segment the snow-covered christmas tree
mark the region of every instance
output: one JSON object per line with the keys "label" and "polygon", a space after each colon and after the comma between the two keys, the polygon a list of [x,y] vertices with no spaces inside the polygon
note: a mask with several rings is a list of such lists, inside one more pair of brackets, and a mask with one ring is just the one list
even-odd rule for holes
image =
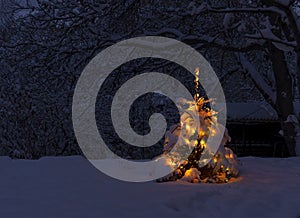
{"label": "snow-covered christmas tree", "polygon": [[[180,123],[171,127],[169,131],[166,134],[164,146],[164,154],[168,154],[174,147],[177,142],[178,148],[177,147],[178,155],[179,156],[173,155],[168,159],[167,164],[172,165],[177,165],[171,174],[157,180],[157,182],[175,181],[179,179],[194,183],[204,182],[217,183],[225,183],[229,181],[231,177],[235,177],[239,174],[238,165],[238,161],[235,155],[231,149],[225,147],[226,143],[232,141],[226,128],[224,134],[224,135],[218,150],[215,154],[207,147],[207,140],[210,135],[218,134],[220,131],[220,125],[217,119],[217,112],[213,111],[209,106],[210,103],[214,103],[210,100],[207,100],[199,95],[199,83],[198,79],[199,75],[199,70],[197,67],[195,82],[196,93],[194,97],[194,101],[188,101],[185,99],[180,99],[177,103],[180,107],[185,108],[184,112],[181,114]],[[178,160],[181,152],[180,149],[184,149],[186,147],[192,147],[192,151],[186,160],[182,161],[181,160],[178,166]],[[197,128],[193,118],[196,114],[194,114],[196,112],[200,120],[200,128]]]}

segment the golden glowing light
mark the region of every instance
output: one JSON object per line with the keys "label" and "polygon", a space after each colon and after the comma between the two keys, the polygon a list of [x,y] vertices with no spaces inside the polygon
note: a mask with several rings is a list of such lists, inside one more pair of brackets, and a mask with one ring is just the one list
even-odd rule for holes
{"label": "golden glowing light", "polygon": [[214,163],[217,163],[217,157],[214,157],[213,159]]}
{"label": "golden glowing light", "polygon": [[196,76],[197,79],[198,77],[200,72],[200,68],[198,66],[195,70]]}
{"label": "golden glowing light", "polygon": [[204,131],[200,131],[199,134],[199,135],[201,138],[205,136],[205,132]]}
{"label": "golden glowing light", "polygon": [[189,146],[190,142],[189,140],[185,138],[184,141],[187,146],[188,144]]}
{"label": "golden glowing light", "polygon": [[[212,165],[209,165],[213,170],[210,178],[217,183],[221,183],[228,182],[231,177],[235,172],[234,168],[228,167],[228,163],[235,160],[235,156],[232,152],[228,152],[213,154],[207,147],[206,141],[208,136],[215,136],[219,131],[217,116],[218,113],[209,107],[208,104],[213,103],[213,100],[208,100],[200,96],[199,91],[199,78],[200,70],[197,66],[195,70],[195,77],[194,81],[195,85],[195,90],[194,101],[188,101],[184,103],[189,108],[186,108],[184,113],[181,114],[181,119],[179,127],[177,127],[178,132],[171,132],[179,138],[180,146],[188,146],[189,148],[194,147],[193,152],[185,162],[180,161],[181,165],[178,165],[179,162],[176,157],[171,161],[166,162],[171,166],[177,165],[177,173],[186,177],[194,177],[193,181],[206,181],[198,175],[192,170],[199,170],[198,168],[203,160],[197,158],[200,156],[208,158],[208,163],[212,157]],[[200,128],[196,127],[193,115],[199,116],[200,124]],[[209,158],[201,155],[210,155]],[[167,149],[173,145],[168,144]],[[180,134],[180,130],[184,130],[182,134]],[[202,153],[199,155],[194,155],[198,153]]]}
{"label": "golden glowing light", "polygon": [[190,176],[192,173],[192,169],[190,169],[185,172],[185,176]]}

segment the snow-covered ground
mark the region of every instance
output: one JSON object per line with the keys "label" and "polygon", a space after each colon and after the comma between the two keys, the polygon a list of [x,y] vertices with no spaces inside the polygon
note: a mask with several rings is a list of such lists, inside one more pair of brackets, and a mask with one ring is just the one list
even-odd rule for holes
{"label": "snow-covered ground", "polygon": [[300,157],[284,159],[264,158],[256,158],[252,157],[242,158],[241,174],[239,178],[228,184],[217,185],[213,184],[193,184],[182,182],[157,183],[153,182],[141,183],[131,183],[118,181],[102,174],[81,157],[47,157],[37,161],[29,160],[12,160],[6,157],[0,157],[0,218],[21,218],[78,217],[82,218],[99,217],[131,217],[152,217],[181,217],[287,217],[300,217]]}

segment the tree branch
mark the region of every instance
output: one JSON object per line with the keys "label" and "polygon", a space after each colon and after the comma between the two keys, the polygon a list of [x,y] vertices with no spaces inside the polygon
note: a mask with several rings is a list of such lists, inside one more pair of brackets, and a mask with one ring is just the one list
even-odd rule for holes
{"label": "tree branch", "polygon": [[237,8],[220,8],[208,7],[204,10],[199,12],[198,14],[200,14],[206,11],[206,12],[219,13],[263,13],[276,13],[281,15],[282,16],[286,16],[285,12],[276,7],[272,6],[268,7],[259,7],[251,8],[253,7]]}
{"label": "tree branch", "polygon": [[245,35],[245,37],[250,39],[265,40],[269,42],[277,43],[282,44],[289,47],[296,49],[297,46],[295,41],[290,42],[281,40],[279,39],[268,37],[263,36],[249,35]]}
{"label": "tree branch", "polygon": [[272,107],[276,110],[276,94],[271,88],[264,80],[263,78],[260,74],[255,68],[248,60],[244,54],[239,54],[239,56],[240,62],[243,67],[248,73],[254,84],[261,93],[263,96]]}

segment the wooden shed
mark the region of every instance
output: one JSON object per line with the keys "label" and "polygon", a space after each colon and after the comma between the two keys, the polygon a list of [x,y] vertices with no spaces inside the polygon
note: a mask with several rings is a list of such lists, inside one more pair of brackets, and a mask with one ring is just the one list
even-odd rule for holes
{"label": "wooden shed", "polygon": [[287,156],[287,152],[284,140],[280,133],[281,128],[276,111],[268,104],[264,102],[258,102],[256,103],[227,103],[227,127],[232,140],[228,147],[232,148],[238,156],[256,156],[283,157]]}

